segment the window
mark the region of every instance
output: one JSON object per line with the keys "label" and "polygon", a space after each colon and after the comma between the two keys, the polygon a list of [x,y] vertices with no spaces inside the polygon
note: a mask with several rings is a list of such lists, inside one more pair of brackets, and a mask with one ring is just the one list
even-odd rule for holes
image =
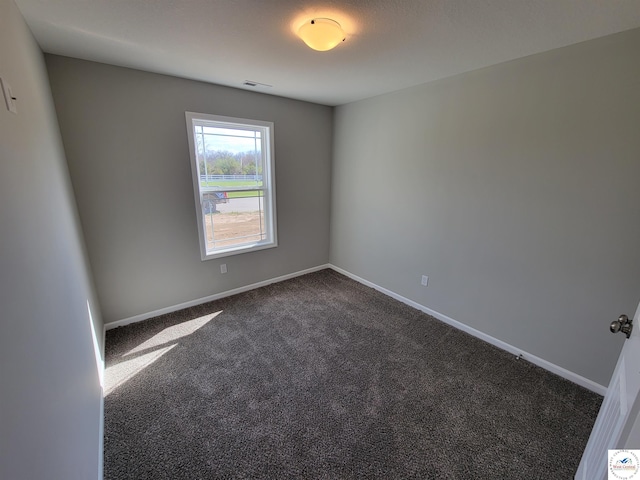
{"label": "window", "polygon": [[260,121],[186,112],[186,118],[202,261],[215,258],[277,246],[273,146],[273,123]]}

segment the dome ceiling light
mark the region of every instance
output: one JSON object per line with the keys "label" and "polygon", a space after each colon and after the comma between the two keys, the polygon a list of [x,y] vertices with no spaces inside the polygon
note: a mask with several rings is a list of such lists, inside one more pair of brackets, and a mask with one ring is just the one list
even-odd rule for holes
{"label": "dome ceiling light", "polygon": [[333,20],[326,18],[315,18],[306,22],[299,28],[298,33],[299,37],[311,48],[318,51],[327,51],[332,49],[345,40],[345,34],[340,24]]}

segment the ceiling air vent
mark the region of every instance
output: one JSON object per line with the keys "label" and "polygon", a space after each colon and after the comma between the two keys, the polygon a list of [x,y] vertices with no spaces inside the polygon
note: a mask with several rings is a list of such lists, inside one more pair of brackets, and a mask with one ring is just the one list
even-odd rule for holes
{"label": "ceiling air vent", "polygon": [[273,86],[271,85],[265,84],[249,80],[245,80],[247,81],[244,81],[243,85],[249,87],[264,87],[269,88]]}

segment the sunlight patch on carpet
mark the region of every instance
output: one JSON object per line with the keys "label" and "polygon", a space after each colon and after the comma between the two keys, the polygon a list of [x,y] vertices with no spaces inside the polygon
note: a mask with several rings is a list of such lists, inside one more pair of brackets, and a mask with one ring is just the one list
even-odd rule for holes
{"label": "sunlight patch on carpet", "polygon": [[178,340],[194,333],[220,314],[222,311],[213,313],[180,323],[166,328],[121,356],[123,360],[108,366],[105,371],[105,386],[104,393],[105,397],[163,356],[179,344]]}
{"label": "sunlight patch on carpet", "polygon": [[172,326],[165,329],[148,340],[142,343],[123,355],[123,357],[141,352],[147,350],[152,349],[164,344],[170,343],[192,334],[211,320],[223,312],[219,311],[212,314],[207,315]]}
{"label": "sunlight patch on carpet", "polygon": [[178,343],[159,349],[150,352],[116,364],[108,367],[105,372],[106,382],[104,394],[105,397],[115,390],[115,389],[129,380],[148,366],[152,364],[169,351],[178,345]]}

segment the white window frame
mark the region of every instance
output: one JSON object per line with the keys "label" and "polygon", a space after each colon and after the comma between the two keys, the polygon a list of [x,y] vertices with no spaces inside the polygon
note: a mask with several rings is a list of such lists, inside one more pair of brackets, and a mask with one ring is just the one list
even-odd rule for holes
{"label": "white window frame", "polygon": [[[185,112],[190,156],[201,257],[202,261],[271,248],[277,247],[276,201],[275,184],[274,127],[273,122],[222,116],[195,112]],[[262,187],[226,187],[219,191],[254,191],[259,190],[263,192],[265,239],[257,242],[248,242],[243,244],[216,248],[207,252],[206,228],[202,205],[202,195],[200,179],[201,174],[195,144],[195,126],[201,125],[242,130],[260,130],[262,139]]]}

